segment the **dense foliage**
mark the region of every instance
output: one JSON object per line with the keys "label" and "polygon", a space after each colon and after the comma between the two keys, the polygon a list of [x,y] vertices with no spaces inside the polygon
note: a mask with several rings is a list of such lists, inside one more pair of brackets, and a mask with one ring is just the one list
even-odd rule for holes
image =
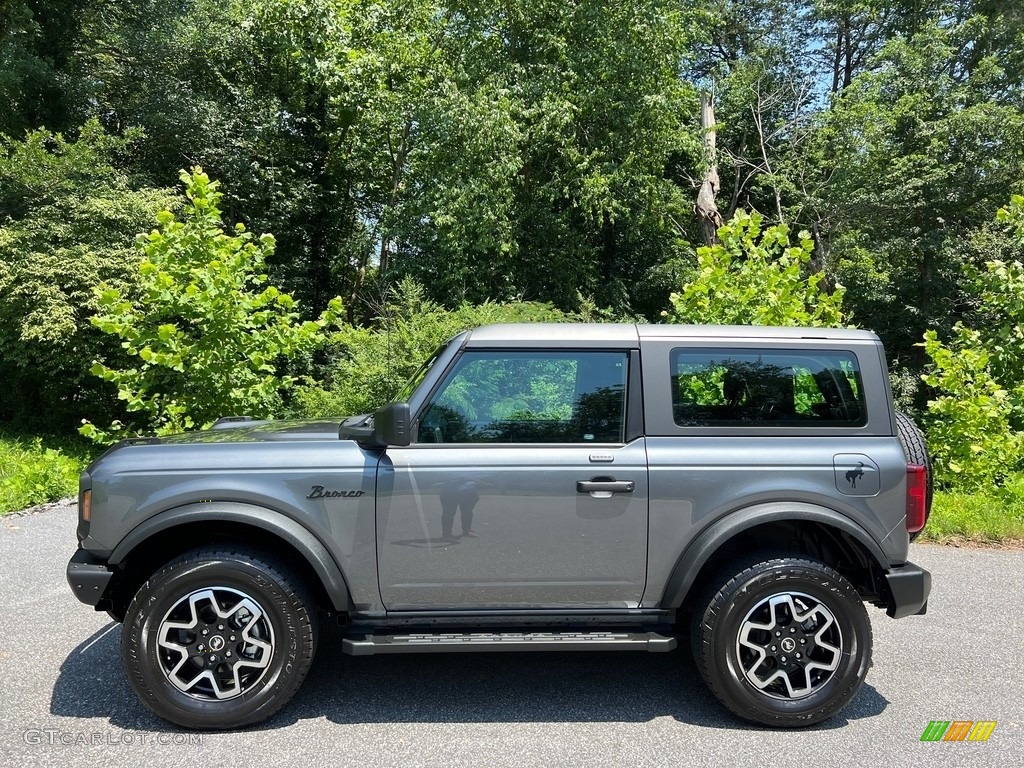
{"label": "dense foliage", "polygon": [[121,168],[139,136],[114,137],[105,133],[95,121],[83,126],[76,141],[42,130],[30,132],[21,142],[0,136],[0,346],[4,368],[4,385],[0,390],[0,420],[29,421],[54,430],[84,416],[110,417],[114,410],[101,384],[87,372],[94,356],[118,354],[119,348],[90,325],[90,318],[99,308],[92,288],[102,280],[131,294],[138,255],[133,246],[135,235],[150,224],[155,213],[172,202],[168,191],[146,187]]}
{"label": "dense foliage", "polygon": [[720,242],[697,249],[696,274],[683,287],[681,292],[669,295],[671,308],[663,313],[670,322],[754,325],[839,327],[844,324],[842,305],[845,289],[839,285],[830,293],[823,284],[826,276],[822,271],[805,274],[814,250],[809,232],[801,232],[795,245],[791,244],[788,227],[782,223],[762,229],[763,217],[756,212],[749,214],[739,211],[717,231]]}
{"label": "dense foliage", "polygon": [[969,275],[976,308],[973,319],[955,324],[951,339],[943,341],[934,330],[925,334],[924,348],[932,363],[924,380],[936,390],[936,397],[928,404],[933,417],[931,424],[931,443],[941,478],[957,486],[986,489],[1005,484],[1024,492],[1024,478],[1013,479],[1013,473],[1024,471],[1024,265],[1021,258],[1024,247],[1024,197],[1014,196],[1009,206],[999,210],[999,219],[1009,230],[1010,236],[1017,244],[1017,257],[1014,261],[993,260]]}
{"label": "dense foliage", "polygon": [[[28,431],[121,421],[137,428],[205,423],[223,411],[312,412],[362,410],[383,399],[443,334],[496,319],[567,317],[855,324],[878,331],[891,354],[900,405],[923,417],[933,401],[932,441],[947,483],[1002,483],[1020,467],[1022,418],[1016,282],[1024,174],[1024,9],[1000,0],[644,0],[633,3],[539,0],[201,0],[119,3],[96,0],[10,0],[0,7],[0,295],[0,332],[6,385],[0,393],[0,423]],[[244,234],[213,226],[206,267],[253,302],[274,287],[266,308],[224,309],[235,321],[273,306],[301,330],[341,298],[345,321],[293,345],[238,342],[230,353],[253,358],[233,376],[221,373],[212,348],[185,371],[176,369],[174,344],[204,344],[185,325],[161,339],[189,301],[154,288],[156,275],[185,278],[134,247],[133,238],[166,209],[186,228],[193,202],[172,191],[180,169],[198,165],[223,184],[222,218],[245,223]],[[224,263],[253,258],[252,271],[232,277]],[[177,237],[166,217],[150,250]],[[275,247],[246,233],[274,233]],[[179,409],[155,397],[170,391]]]}
{"label": "dense foliage", "polygon": [[115,385],[130,414],[141,416],[128,428],[116,420],[108,431],[86,422],[81,433],[102,442],[147,428],[161,434],[208,426],[220,416],[245,414],[265,419],[281,411],[281,393],[292,385],[293,379],[279,370],[284,359],[314,348],[321,331],[333,322],[337,302],[316,321],[300,322],[294,299],[268,283],[263,270],[266,256],[273,251],[274,239],[270,234],[256,239],[239,223],[231,234],[225,231],[219,206],[221,192],[198,167],[190,174],[182,172],[187,202],[180,220],[168,210],[157,215],[160,227],[139,239],[144,256],[138,267],[139,297],[134,301],[116,287],[103,283],[95,289],[100,310],[91,320],[96,327],[119,338],[131,364],[121,369],[99,361],[92,366],[92,373]]}
{"label": "dense foliage", "polygon": [[66,440],[55,443],[51,440],[44,441],[37,437],[30,440],[23,440],[0,435],[0,515],[58,499],[75,496],[77,492],[79,476],[87,463],[87,453],[81,445],[73,444]]}
{"label": "dense foliage", "polygon": [[392,399],[442,343],[464,330],[491,323],[560,322],[585,319],[567,315],[548,304],[521,302],[502,304],[487,302],[478,305],[462,304],[451,311],[427,299],[423,287],[406,277],[385,298],[373,322],[363,328],[346,324],[330,336],[328,344],[329,363],[320,383],[299,387],[296,405],[298,414],[306,416],[350,415],[371,412]]}

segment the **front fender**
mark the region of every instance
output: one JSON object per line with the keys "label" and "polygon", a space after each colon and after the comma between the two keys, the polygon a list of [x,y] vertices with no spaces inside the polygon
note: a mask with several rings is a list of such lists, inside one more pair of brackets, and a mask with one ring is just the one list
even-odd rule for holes
{"label": "front fender", "polygon": [[679,557],[664,590],[659,607],[676,609],[680,607],[701,569],[722,546],[733,537],[756,526],[771,522],[802,521],[820,523],[847,533],[865,548],[883,570],[889,571],[888,560],[878,543],[862,528],[847,517],[829,508],[804,502],[767,502],[729,513],[711,525],[695,538]]}
{"label": "front fender", "polygon": [[234,523],[258,528],[276,536],[299,552],[319,578],[335,610],[348,611],[352,606],[349,588],[341,569],[326,547],[313,533],[291,518],[267,508],[238,502],[209,502],[191,504],[170,509],[145,520],[126,535],[115,547],[108,559],[109,565],[118,566],[140,545],[160,533],[185,524],[214,521]]}

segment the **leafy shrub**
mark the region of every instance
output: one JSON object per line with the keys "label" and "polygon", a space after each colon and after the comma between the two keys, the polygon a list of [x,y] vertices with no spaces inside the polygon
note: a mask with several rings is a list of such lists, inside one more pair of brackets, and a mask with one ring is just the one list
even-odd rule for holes
{"label": "leafy shrub", "polygon": [[405,278],[393,290],[380,308],[375,322],[369,327],[344,326],[332,335],[329,346],[332,362],[325,385],[307,385],[297,389],[294,413],[310,417],[348,415],[369,412],[390,401],[416,371],[443,342],[462,331],[486,324],[504,322],[558,322],[578,319],[545,304],[522,302],[504,304],[486,303],[478,305],[465,304],[453,310],[447,309],[426,299],[423,288],[410,278]]}
{"label": "leafy shrub", "polygon": [[132,152],[138,133],[113,138],[94,121],[84,125],[75,141],[43,130],[31,132],[20,142],[0,136],[0,347],[4,352],[4,386],[0,390],[0,420],[26,427],[61,431],[79,422],[87,407],[95,416],[110,419],[122,409],[104,385],[88,373],[93,358],[101,356],[116,361],[122,353],[118,343],[89,324],[98,307],[92,288],[102,280],[133,296],[138,255],[132,240],[160,209],[174,206],[172,191],[142,187],[131,177],[118,169],[123,155]]}
{"label": "leafy shrub", "polygon": [[829,293],[824,284],[824,272],[816,272],[803,276],[810,262],[814,246],[808,232],[800,232],[796,246],[791,244],[788,226],[780,224],[762,229],[763,217],[755,211],[749,214],[740,211],[717,231],[721,242],[697,249],[697,274],[678,292],[670,295],[671,308],[662,314],[671,322],[686,323],[800,326],[843,326],[842,302],[845,291],[841,285]]}
{"label": "leafy shrub", "polygon": [[[954,326],[952,338],[944,343],[935,331],[926,332],[923,345],[932,365],[922,379],[937,392],[929,402],[929,446],[935,459],[939,479],[955,487],[967,489],[989,488],[1004,481],[1010,474],[1024,468],[1024,340],[1024,265],[1021,261],[992,260],[981,270],[968,273],[978,310],[972,328],[960,321]],[[1009,227],[1019,250],[1024,247],[1024,197],[1014,196],[1009,206],[999,211],[998,219]]]}
{"label": "leafy shrub", "polygon": [[0,514],[75,495],[78,487],[78,478],[86,462],[86,455],[81,449],[44,446],[43,441],[37,437],[29,441],[12,438],[0,437]]}
{"label": "leafy shrub", "polygon": [[1002,387],[993,375],[990,356],[980,333],[958,324],[955,339],[948,345],[942,343],[934,331],[925,332],[924,348],[932,363],[930,371],[922,377],[925,382],[941,393],[927,404],[931,415],[928,432],[928,440],[937,476],[941,481],[963,488],[989,488],[1019,464],[1022,434],[1011,429],[1010,419],[1013,409],[1011,393]]}
{"label": "leafy shrub", "polygon": [[[92,373],[114,384],[128,411],[140,417],[133,428],[168,433],[210,424],[220,416],[239,414],[268,417],[280,410],[282,392],[294,384],[294,377],[279,375],[280,360],[316,347],[321,331],[334,321],[337,302],[317,321],[299,322],[294,299],[269,284],[263,265],[275,246],[272,235],[255,238],[239,223],[232,234],[226,233],[218,203],[223,195],[201,169],[181,173],[188,201],[181,220],[168,210],[158,214],[159,228],[138,239],[144,256],[137,271],[142,297],[134,302],[117,287],[105,283],[95,290],[101,311],[91,322],[103,332],[119,337],[133,364],[121,369],[97,361]],[[80,432],[102,443],[131,430],[116,422],[106,431],[86,422]]]}

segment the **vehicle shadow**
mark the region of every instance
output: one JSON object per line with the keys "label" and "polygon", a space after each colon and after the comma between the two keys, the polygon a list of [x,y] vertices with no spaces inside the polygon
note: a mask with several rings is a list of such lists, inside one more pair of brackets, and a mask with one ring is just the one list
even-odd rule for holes
{"label": "vehicle shadow", "polygon": [[76,647],[62,663],[51,695],[50,713],[57,716],[83,718],[107,717],[111,724],[130,730],[162,732],[172,732],[180,730],[157,717],[139,702],[126,679],[121,665],[120,652],[121,626],[112,620]]}
{"label": "vehicle shadow", "polygon": [[[420,654],[362,657],[341,655],[340,630],[325,628],[317,658],[297,697],[278,715],[252,731],[275,730],[303,720],[325,718],[338,724],[401,723],[644,722],[666,716],[700,727],[749,730],[760,729],[728,714],[705,688],[688,653],[682,650],[660,654],[613,652]],[[124,678],[119,653],[120,629],[108,625],[76,648],[63,663],[51,699],[51,714],[74,717],[107,717],[112,725],[142,731],[175,730],[140,704]],[[869,683],[839,716],[811,730],[839,729],[852,720],[878,716],[889,702]]]}

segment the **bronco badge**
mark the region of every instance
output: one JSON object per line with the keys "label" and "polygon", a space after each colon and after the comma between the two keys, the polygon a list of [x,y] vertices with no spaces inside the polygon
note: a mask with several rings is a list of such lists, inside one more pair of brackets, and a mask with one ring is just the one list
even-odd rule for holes
{"label": "bronco badge", "polygon": [[337,498],[358,498],[366,493],[362,490],[325,490],[324,486],[316,485],[311,487],[311,492],[307,495],[306,499]]}

